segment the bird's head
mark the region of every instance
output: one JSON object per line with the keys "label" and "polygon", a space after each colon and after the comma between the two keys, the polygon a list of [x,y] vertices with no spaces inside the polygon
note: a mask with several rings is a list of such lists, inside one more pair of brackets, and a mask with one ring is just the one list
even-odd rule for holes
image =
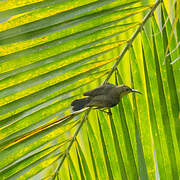
{"label": "bird's head", "polygon": [[122,97],[130,93],[130,92],[134,92],[142,94],[142,93],[129,87],[125,85],[120,85],[122,86],[117,86],[117,87],[120,97]]}

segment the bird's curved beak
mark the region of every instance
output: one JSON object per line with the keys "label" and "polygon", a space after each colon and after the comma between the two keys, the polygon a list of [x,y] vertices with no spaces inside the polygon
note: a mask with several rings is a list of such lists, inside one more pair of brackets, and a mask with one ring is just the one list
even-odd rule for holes
{"label": "bird's curved beak", "polygon": [[142,94],[142,93],[136,90],[132,89],[130,90],[133,92],[134,92]]}

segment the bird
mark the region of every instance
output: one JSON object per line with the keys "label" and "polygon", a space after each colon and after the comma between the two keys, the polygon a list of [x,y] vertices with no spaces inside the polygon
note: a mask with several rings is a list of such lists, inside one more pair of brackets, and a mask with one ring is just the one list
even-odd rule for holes
{"label": "bird", "polygon": [[130,93],[130,92],[134,92],[142,94],[142,93],[129,87],[125,85],[116,86],[116,85],[110,83],[106,83],[94,89],[84,93],[83,95],[87,97],[79,99],[74,100],[71,104],[73,112],[74,111],[78,111],[86,107],[93,107],[96,109],[101,109],[102,111],[107,108],[109,109],[117,105],[122,97]]}

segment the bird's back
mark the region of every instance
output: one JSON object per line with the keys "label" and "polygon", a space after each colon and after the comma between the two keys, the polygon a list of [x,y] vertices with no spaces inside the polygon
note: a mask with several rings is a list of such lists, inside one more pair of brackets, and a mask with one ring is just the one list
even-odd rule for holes
{"label": "bird's back", "polygon": [[103,85],[102,85],[97,88],[94,89],[90,91],[84,93],[83,95],[86,96],[92,96],[92,97],[101,95],[105,95],[109,93],[112,89],[116,87],[115,85],[108,83]]}

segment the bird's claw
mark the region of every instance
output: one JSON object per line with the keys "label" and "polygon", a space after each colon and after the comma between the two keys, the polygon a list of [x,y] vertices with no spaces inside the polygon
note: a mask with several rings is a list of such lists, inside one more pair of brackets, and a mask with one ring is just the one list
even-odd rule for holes
{"label": "bird's claw", "polygon": [[110,109],[109,109],[108,113],[111,117],[112,115],[112,113]]}
{"label": "bird's claw", "polygon": [[111,110],[107,111],[103,110],[99,110],[101,111],[108,114],[108,115],[112,116],[112,114]]}

